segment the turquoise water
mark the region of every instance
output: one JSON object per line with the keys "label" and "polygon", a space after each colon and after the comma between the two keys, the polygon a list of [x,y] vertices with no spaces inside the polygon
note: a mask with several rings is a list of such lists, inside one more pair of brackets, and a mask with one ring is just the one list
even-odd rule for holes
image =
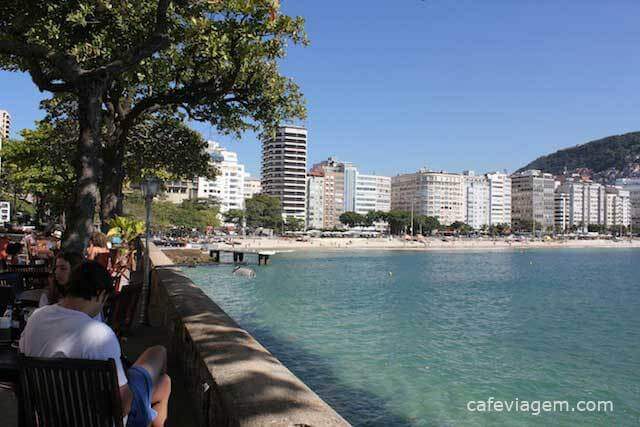
{"label": "turquoise water", "polygon": [[[403,252],[336,252],[277,255],[270,266],[256,267],[256,279],[234,278],[228,265],[186,269],[186,273],[214,300],[353,425],[469,426],[478,425],[536,426],[611,425],[640,425],[640,250],[614,250],[543,250],[520,252],[411,253]],[[522,412],[468,412],[467,402],[492,398],[500,400],[567,400],[573,406],[580,400],[613,401],[613,413],[587,413],[575,412],[530,414]]]}

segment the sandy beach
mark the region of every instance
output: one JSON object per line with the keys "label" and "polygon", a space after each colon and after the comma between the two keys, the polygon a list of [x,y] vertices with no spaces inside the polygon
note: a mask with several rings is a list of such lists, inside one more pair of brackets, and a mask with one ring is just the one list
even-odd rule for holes
{"label": "sandy beach", "polygon": [[502,239],[461,239],[449,238],[445,241],[441,239],[427,239],[423,242],[407,241],[395,238],[313,238],[308,241],[298,241],[294,239],[278,238],[234,238],[234,245],[224,243],[214,244],[210,247],[225,250],[237,249],[256,250],[410,250],[424,251],[439,250],[517,250],[539,248],[640,248],[640,239],[626,239],[617,241],[609,240],[570,240],[532,241],[519,242]]}

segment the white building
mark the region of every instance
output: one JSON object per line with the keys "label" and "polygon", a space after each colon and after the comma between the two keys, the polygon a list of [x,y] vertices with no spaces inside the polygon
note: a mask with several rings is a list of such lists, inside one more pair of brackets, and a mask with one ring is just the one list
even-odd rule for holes
{"label": "white building", "polygon": [[251,198],[256,194],[260,194],[262,190],[261,182],[258,178],[253,178],[247,173],[244,180],[244,200]]}
{"label": "white building", "polygon": [[558,185],[555,191],[555,197],[554,220],[557,231],[566,232],[572,230],[587,232],[590,225],[600,225],[604,224],[603,213],[604,215],[605,191],[604,187],[600,184],[582,180],[578,175],[566,178],[563,182]]}
{"label": "white building", "polygon": [[244,165],[238,162],[238,158],[236,153],[222,148],[217,142],[209,141],[207,151],[210,156],[212,164],[216,167],[218,174],[213,181],[204,177],[197,178],[197,198],[201,199],[205,198],[216,199],[220,205],[220,212],[224,213],[232,209],[244,209],[244,180],[245,174]]}
{"label": "white building", "polygon": [[456,221],[465,222],[465,188],[463,176],[458,174],[430,171],[426,169],[422,169],[416,173],[404,174],[392,177],[391,186],[391,210],[413,211],[415,215],[424,215],[438,218],[439,222],[444,225],[449,225]]}
{"label": "white building", "polygon": [[[10,133],[11,121],[11,117],[7,110],[0,110],[0,151],[2,148],[3,140],[9,139]],[[2,161],[0,157],[0,172],[2,169]]]}
{"label": "white building", "polygon": [[312,229],[324,229],[324,175],[320,172],[316,171],[314,172],[310,172],[307,177],[307,228]]}
{"label": "white building", "polygon": [[274,137],[262,141],[262,192],[267,195],[278,197],[282,205],[283,218],[294,217],[306,221],[306,195],[307,139],[308,134],[306,129],[302,127],[288,125],[279,127]]}
{"label": "white building", "polygon": [[489,183],[489,225],[493,225],[504,224],[511,225],[511,199],[512,195],[511,182],[511,178],[505,173],[495,172],[485,174]]}
{"label": "white building", "polygon": [[11,116],[8,111],[4,110],[0,110],[0,140],[4,139],[8,139],[10,135],[11,120]]}
{"label": "white building", "polygon": [[631,224],[631,207],[630,192],[620,187],[606,187],[606,198],[604,216],[606,228],[614,228],[618,226],[622,226],[629,227]]}
{"label": "white building", "polygon": [[196,180],[181,180],[179,181],[168,181],[164,183],[164,191],[163,195],[166,200],[175,204],[180,204],[184,201],[193,199],[197,197],[197,187]]}
{"label": "white building", "polygon": [[464,197],[465,207],[465,218],[464,222],[475,229],[481,229],[484,225],[489,225],[490,215],[490,194],[489,181],[486,176],[481,175],[479,176],[472,171],[465,171],[463,174],[465,189]]}
{"label": "white building", "polygon": [[631,213],[632,223],[634,230],[640,231],[640,178],[624,178],[616,181],[616,185],[630,192]]}
{"label": "white building", "polygon": [[[356,169],[355,182],[352,188],[347,179],[347,175],[345,172],[345,211],[347,211],[347,202],[353,206],[351,210],[363,215],[371,211],[376,211],[389,212],[391,205],[391,178],[386,176],[360,174]],[[353,194],[352,198],[347,199],[347,190],[349,184],[349,192]]]}
{"label": "white building", "polygon": [[10,222],[10,203],[6,201],[0,201],[0,225],[1,225],[7,222]]}

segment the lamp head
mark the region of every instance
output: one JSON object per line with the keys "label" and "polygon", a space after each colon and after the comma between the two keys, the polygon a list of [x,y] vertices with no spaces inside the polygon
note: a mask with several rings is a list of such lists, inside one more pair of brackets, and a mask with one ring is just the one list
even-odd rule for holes
{"label": "lamp head", "polygon": [[151,199],[159,193],[161,185],[161,181],[157,177],[153,176],[148,176],[143,179],[141,183],[141,187],[142,193],[145,199],[149,198]]}

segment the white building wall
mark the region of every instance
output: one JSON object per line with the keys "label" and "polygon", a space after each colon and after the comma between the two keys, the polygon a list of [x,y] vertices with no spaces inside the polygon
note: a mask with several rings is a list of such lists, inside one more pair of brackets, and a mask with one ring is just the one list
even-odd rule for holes
{"label": "white building wall", "polygon": [[215,198],[220,204],[220,211],[223,213],[233,209],[244,209],[244,180],[245,174],[244,165],[238,162],[238,158],[236,153],[222,148],[217,142],[209,141],[209,145],[207,151],[210,155],[212,164],[217,168],[218,174],[213,181],[203,177],[199,177],[197,181],[197,198]]}
{"label": "white building wall", "polygon": [[465,218],[464,222],[475,229],[480,229],[484,226],[489,224],[490,197],[489,192],[489,180],[484,176],[478,176],[472,171],[466,171],[463,173],[465,189]]}
{"label": "white building wall", "polygon": [[247,173],[244,180],[244,200],[251,198],[256,194],[260,194],[262,189],[261,185],[261,181],[259,179],[253,178]]}
{"label": "white building wall", "polygon": [[630,195],[630,210],[631,220],[635,231],[636,230],[640,230],[640,178],[627,178],[623,179],[616,180],[616,185],[628,191]]}
{"label": "white building wall", "polygon": [[506,173],[496,172],[487,173],[486,175],[489,185],[489,225],[507,224],[511,226],[511,179]]}
{"label": "white building wall", "polygon": [[4,224],[2,223],[10,222],[10,203],[6,201],[0,201],[0,225]]}
{"label": "white building wall", "polygon": [[324,209],[324,176],[307,175],[307,228],[312,229],[322,229],[324,225],[323,219]]}
{"label": "white building wall", "polygon": [[387,212],[390,210],[391,178],[383,176],[362,174],[358,173],[356,175],[354,205],[355,212],[364,215],[371,211],[380,211]]}

